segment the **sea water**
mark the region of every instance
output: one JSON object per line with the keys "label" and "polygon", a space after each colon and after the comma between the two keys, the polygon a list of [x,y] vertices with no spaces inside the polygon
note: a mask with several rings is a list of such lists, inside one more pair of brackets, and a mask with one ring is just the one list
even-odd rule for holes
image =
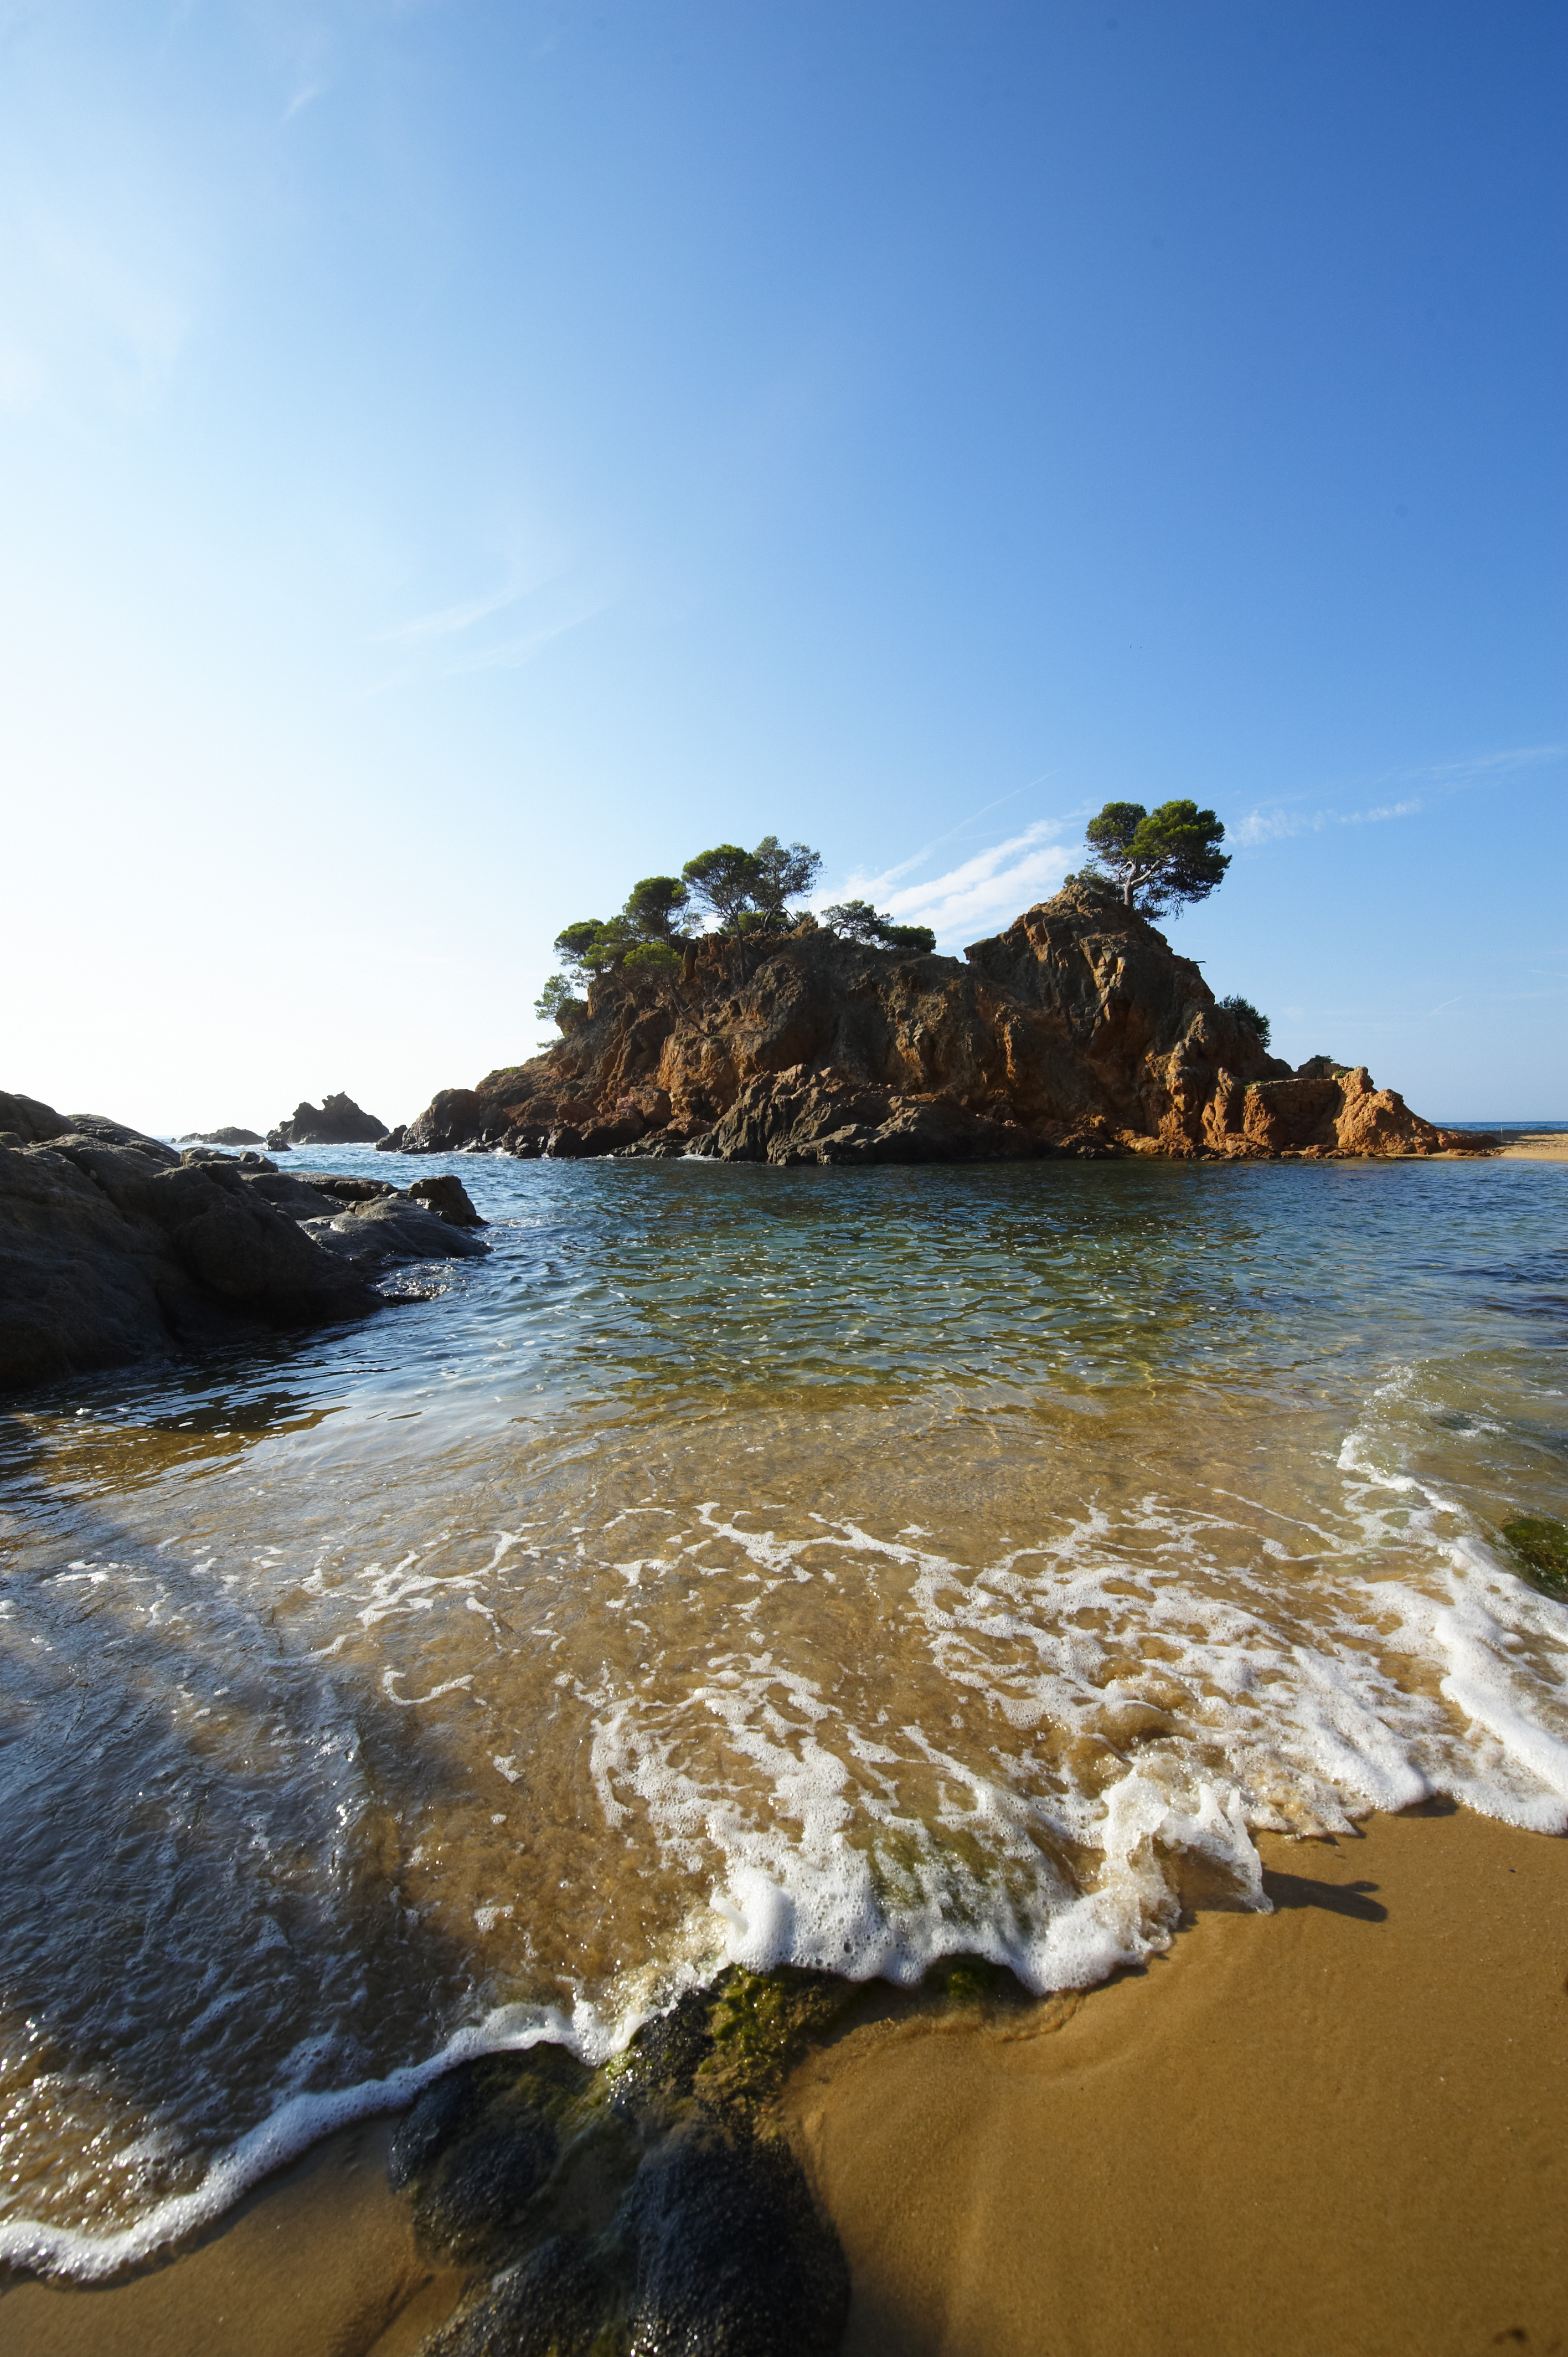
{"label": "sea water", "polygon": [[[1546,1164],[1107,1165],[853,1171],[462,1158],[493,1252],[360,1325],[35,1393],[3,1418],[0,2004],[0,2258],[92,2276],[152,2249],[344,2118],[403,2101],[458,2054],[558,2038],[591,2060],[725,1963],[795,1962],[908,1986],[944,1953],[984,1954],[1037,1990],[1089,1984],[1169,1942],[1189,1877],[1262,1907],[1256,1831],[1322,1832],[1441,1794],[1550,1835],[1568,1824],[1568,1609],[1525,1584],[1498,1533],[1510,1516],[1568,1512],[1568,1167]],[[431,1164],[325,1148],[290,1160],[409,1181]]]}

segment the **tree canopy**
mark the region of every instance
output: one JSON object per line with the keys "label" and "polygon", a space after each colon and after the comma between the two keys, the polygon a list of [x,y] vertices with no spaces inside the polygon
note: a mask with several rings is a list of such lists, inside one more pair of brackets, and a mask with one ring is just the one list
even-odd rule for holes
{"label": "tree canopy", "polygon": [[1231,859],[1219,848],[1226,831],[1213,810],[1202,811],[1190,799],[1169,801],[1152,811],[1133,802],[1109,802],[1085,829],[1096,866],[1116,887],[1127,907],[1152,917],[1170,908],[1204,899],[1221,882]]}
{"label": "tree canopy", "polygon": [[[718,932],[742,936],[782,932],[794,919],[789,904],[810,893],[822,868],[821,855],[802,843],[785,844],[769,834],[753,850],[721,843],[687,862],[679,876],[646,877],[633,887],[621,910],[610,919],[583,919],[564,928],[553,944],[562,963],[534,1005],[542,1018],[560,1020],[563,1010],[577,1001],[594,977],[611,971],[639,972],[675,966],[694,933],[684,922],[693,912],[705,913]],[[821,921],[831,930],[868,945],[921,951],[934,948],[934,934],[926,927],[899,925],[862,899],[826,909]]]}
{"label": "tree canopy", "polygon": [[1239,994],[1230,994],[1216,1002],[1220,1008],[1232,1014],[1253,1030],[1265,1050],[1269,1048],[1272,1035],[1271,1019],[1252,1003]]}
{"label": "tree canopy", "polygon": [[821,922],[830,930],[848,939],[869,945],[902,948],[929,952],[935,948],[935,933],[926,926],[898,924],[862,899],[828,907],[822,911]]}
{"label": "tree canopy", "polygon": [[782,930],[789,902],[810,891],[822,867],[821,855],[802,844],[785,845],[770,834],[750,853],[730,844],[721,845],[685,863],[682,878],[700,905],[712,912],[721,931],[739,932]]}

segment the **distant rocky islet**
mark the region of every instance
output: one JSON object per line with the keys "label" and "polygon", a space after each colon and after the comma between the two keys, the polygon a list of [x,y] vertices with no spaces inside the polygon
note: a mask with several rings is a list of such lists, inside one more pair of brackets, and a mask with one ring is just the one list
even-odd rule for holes
{"label": "distant rocky islet", "polygon": [[225,1339],[259,1324],[361,1317],[386,1303],[379,1284],[395,1265],[482,1254],[478,1219],[456,1178],[435,1176],[402,1191],[384,1179],[283,1171],[269,1155],[313,1145],[368,1145],[416,1155],[499,1151],[521,1157],[686,1157],[784,1166],[1001,1162],[1047,1158],[1403,1157],[1487,1151],[1497,1141],[1437,1127],[1357,1068],[1318,1056],[1293,1071],[1145,919],[1091,879],[1078,879],[959,959],[851,941],[806,919],[783,934],[695,937],[672,970],[610,973],[560,1011],[561,1042],[467,1089],[444,1090],[413,1123],[392,1129],[342,1092],[306,1103],[265,1136],[230,1125],[170,1146],[100,1115],[63,1115],[38,1100],[0,1092],[0,1385],[16,1386]]}
{"label": "distant rocky islet", "polygon": [[1487,1150],[1497,1142],[1441,1128],[1412,1113],[1397,1092],[1375,1087],[1368,1070],[1316,1056],[1296,1069],[1272,1056],[1246,1016],[1217,1001],[1196,962],[1178,955],[1154,925],[1096,879],[1083,877],[959,959],[853,942],[807,918],[783,935],[707,935],[686,942],[678,969],[609,971],[556,1016],[565,1037],[526,1063],[492,1071],[475,1087],[442,1090],[415,1121],[378,1141],[407,1153],[488,1150],[553,1157],[698,1156],[725,1161],[841,1165],[1169,1156],[1250,1158],[1421,1156]]}

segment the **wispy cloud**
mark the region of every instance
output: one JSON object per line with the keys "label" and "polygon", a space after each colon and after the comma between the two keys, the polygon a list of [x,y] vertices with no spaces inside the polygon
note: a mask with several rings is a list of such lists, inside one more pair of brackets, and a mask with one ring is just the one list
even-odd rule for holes
{"label": "wispy cloud", "polygon": [[1337,826],[1359,826],[1416,815],[1424,806],[1421,797],[1411,797],[1395,802],[1351,812],[1323,810],[1308,813],[1285,809],[1254,810],[1230,830],[1232,840],[1246,845],[1254,845]]}
{"label": "wispy cloud", "polygon": [[1568,756],[1568,743],[1557,742],[1541,745],[1498,749],[1418,770],[1400,773],[1411,779],[1428,778],[1435,783],[1464,781],[1498,772],[1559,759]]}
{"label": "wispy cloud", "polygon": [[584,609],[528,632],[521,637],[462,656],[440,667],[439,677],[485,670],[519,668],[533,659],[544,647],[585,624],[603,611],[614,600],[601,599],[586,606]]}
{"label": "wispy cloud", "polygon": [[453,606],[406,622],[379,635],[378,642],[408,642],[445,637],[457,633],[517,602],[526,592],[523,585],[513,584],[478,598]]}
{"label": "wispy cloud", "polygon": [[312,102],[324,94],[326,87],[325,83],[316,82],[302,86],[288,102],[280,119],[281,124],[286,124]]}
{"label": "wispy cloud", "polygon": [[459,651],[446,651],[440,642],[514,605],[527,592],[512,590],[424,618],[388,633],[371,643],[399,642],[411,657],[404,666],[360,691],[349,700],[360,705],[416,680],[441,680],[489,671],[520,669],[535,659],[551,644],[586,624],[616,601],[609,596],[593,596],[562,609],[523,632]]}
{"label": "wispy cloud", "polygon": [[1008,920],[1057,888],[1074,863],[1074,850],[1061,841],[1066,823],[1046,818],[976,853],[936,877],[889,891],[887,887],[919,865],[947,836],[914,856],[872,877],[857,873],[820,899],[821,903],[861,897],[883,906],[898,920],[929,924],[941,945],[961,944],[990,924]]}
{"label": "wispy cloud", "polygon": [[1274,803],[1258,806],[1230,830],[1232,840],[1245,845],[1255,845],[1339,826],[1358,826],[1406,818],[1429,810],[1453,795],[1502,778],[1512,771],[1563,759],[1568,753],[1568,745],[1559,742],[1493,749],[1447,762],[1402,769],[1365,781],[1368,787],[1422,787],[1424,791],[1358,809],[1301,808],[1304,797],[1283,798]]}

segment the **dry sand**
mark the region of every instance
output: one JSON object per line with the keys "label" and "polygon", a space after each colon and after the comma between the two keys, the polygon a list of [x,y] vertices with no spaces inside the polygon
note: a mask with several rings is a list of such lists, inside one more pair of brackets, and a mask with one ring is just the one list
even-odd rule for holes
{"label": "dry sand", "polygon": [[[785,2105],[843,2239],[855,2288],[844,2357],[1410,2357],[1568,2350],[1568,1846],[1460,1813],[1415,1813],[1332,1844],[1266,1842],[1275,1916],[1204,1910],[1165,1960],[1085,1996],[981,2019],[885,2018],[854,2029],[797,2073]],[[0,2345],[13,2357],[405,2357],[454,2299],[456,2277],[431,2277],[384,2183],[385,2125],[348,2131],[281,2176],[188,2252],[128,2284],[92,2292],[23,2283],[0,2296]]]}

